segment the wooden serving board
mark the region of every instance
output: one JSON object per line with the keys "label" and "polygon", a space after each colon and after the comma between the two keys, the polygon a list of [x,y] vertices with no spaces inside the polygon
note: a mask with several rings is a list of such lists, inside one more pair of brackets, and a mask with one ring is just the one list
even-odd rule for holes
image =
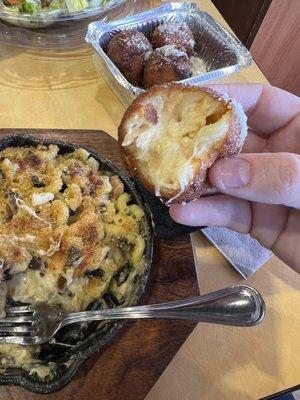
{"label": "wooden serving board", "polygon": [[[129,322],[121,332],[110,343],[107,347],[83,364],[74,379],[63,389],[57,394],[48,395],[47,399],[76,400],[143,400],[151,388],[190,334],[196,324],[192,322],[182,321],[147,320],[143,321]],[[198,295],[198,286],[191,244],[189,234],[171,241],[156,239],[154,247],[154,260],[143,303],[165,302]],[[107,157],[122,168],[117,142],[105,132],[89,130],[32,130],[28,129],[8,130],[2,129],[0,133],[0,138],[13,133],[29,134],[54,139],[64,140],[86,146],[97,153]],[[36,400],[45,399],[45,395],[33,394],[16,387],[0,387],[0,400]]]}

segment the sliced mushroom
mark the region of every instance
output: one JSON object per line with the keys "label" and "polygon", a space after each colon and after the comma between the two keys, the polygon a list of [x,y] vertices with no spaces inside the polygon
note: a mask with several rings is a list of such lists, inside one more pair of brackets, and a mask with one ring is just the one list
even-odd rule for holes
{"label": "sliced mushroom", "polygon": [[102,278],[104,274],[104,271],[100,268],[99,268],[95,270],[87,270],[84,272],[84,276],[89,277],[97,277]]}
{"label": "sliced mushroom", "polygon": [[40,270],[46,269],[45,268],[46,266],[44,260],[40,257],[33,257],[30,262],[28,266],[29,269]]}
{"label": "sliced mushroom", "polygon": [[10,270],[8,265],[2,260],[0,260],[0,282],[3,282],[11,279],[12,278],[10,274],[9,275]]}
{"label": "sliced mushroom", "polygon": [[81,251],[77,248],[74,246],[72,246],[69,248],[68,255],[67,265],[71,266],[72,265],[81,258]]}
{"label": "sliced mushroom", "polygon": [[37,175],[31,175],[31,181],[34,187],[39,188],[45,187],[47,185],[41,181],[38,177]]}
{"label": "sliced mushroom", "polygon": [[113,308],[117,306],[122,304],[124,301],[124,297],[121,295],[116,294],[116,293],[109,292],[103,295],[103,299],[104,299],[109,308]]}
{"label": "sliced mushroom", "polygon": [[132,270],[132,266],[128,261],[117,273],[115,276],[115,279],[118,287],[122,285],[128,278]]}
{"label": "sliced mushroom", "polygon": [[6,191],[5,195],[8,201],[8,208],[9,208],[11,213],[13,214],[17,213],[18,209],[18,200],[20,197],[18,193],[9,190],[7,191]]}
{"label": "sliced mushroom", "polygon": [[9,205],[6,205],[6,215],[5,222],[8,222],[12,220],[14,214]]}
{"label": "sliced mushroom", "polygon": [[57,286],[59,290],[64,290],[66,286],[67,282],[66,278],[61,275],[59,275],[59,277],[57,281]]}

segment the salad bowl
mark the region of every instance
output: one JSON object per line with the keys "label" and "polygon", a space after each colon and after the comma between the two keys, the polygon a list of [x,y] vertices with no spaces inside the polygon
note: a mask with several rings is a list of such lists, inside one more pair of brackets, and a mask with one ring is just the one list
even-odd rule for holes
{"label": "salad bowl", "polygon": [[69,24],[101,15],[123,4],[127,0],[0,0],[0,19],[12,25],[19,26],[19,27],[36,29],[43,28],[56,24],[62,25]]}

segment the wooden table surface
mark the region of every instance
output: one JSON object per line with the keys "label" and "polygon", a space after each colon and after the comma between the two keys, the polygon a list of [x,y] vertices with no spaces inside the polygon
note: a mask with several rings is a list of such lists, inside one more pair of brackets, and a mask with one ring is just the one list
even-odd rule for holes
{"label": "wooden table surface", "polygon": [[[247,282],[260,290],[267,304],[267,315],[261,326],[245,329],[199,324],[147,396],[146,400],[161,400],[236,399],[241,400],[256,399],[298,384],[300,380],[300,342],[299,337],[300,317],[299,312],[300,290],[300,277],[274,256],[253,276]],[[92,61],[92,52],[86,47],[73,52],[59,54],[35,52],[11,47],[0,44],[0,128],[51,128],[102,129],[115,137],[118,124],[124,111],[123,107],[95,70]],[[244,282],[231,268],[223,257],[198,233],[192,236],[201,294],[236,282]],[[218,82],[266,82],[265,78],[258,68],[254,65],[243,71],[228,77]],[[209,0],[198,0],[199,5],[226,26],[226,24]],[[149,6],[155,5],[156,1],[149,1]]]}

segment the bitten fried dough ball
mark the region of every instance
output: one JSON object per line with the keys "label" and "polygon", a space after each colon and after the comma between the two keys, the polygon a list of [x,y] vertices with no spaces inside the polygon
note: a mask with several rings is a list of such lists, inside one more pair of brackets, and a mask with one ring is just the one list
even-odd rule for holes
{"label": "bitten fried dough ball", "polygon": [[247,134],[247,127],[246,118],[242,106],[233,100],[226,99],[209,88],[186,86],[178,84],[170,84],[155,87],[139,96],[127,110],[121,122],[118,135],[119,145],[125,166],[132,175],[139,177],[144,186],[161,198],[166,204],[188,202],[198,198],[208,190],[207,171],[217,158],[230,156],[240,151]]}
{"label": "bitten fried dough ball", "polygon": [[152,47],[145,35],[141,32],[134,30],[123,31],[113,36],[108,45],[107,50],[107,55],[123,74],[128,81],[134,85],[139,85],[143,79],[143,72],[145,60],[145,56],[147,53],[152,51]]}
{"label": "bitten fried dough ball", "polygon": [[155,50],[147,57],[144,70],[144,82],[146,87],[149,88],[155,85],[177,81],[188,78],[192,75],[192,73],[187,54],[177,48],[173,45],[167,45]]}
{"label": "bitten fried dough ball", "polygon": [[176,47],[186,52],[189,56],[193,53],[195,45],[194,35],[186,23],[182,22],[182,23],[169,22],[159,25],[154,31],[152,37],[152,42],[153,48],[157,48],[166,45],[176,45]]}

